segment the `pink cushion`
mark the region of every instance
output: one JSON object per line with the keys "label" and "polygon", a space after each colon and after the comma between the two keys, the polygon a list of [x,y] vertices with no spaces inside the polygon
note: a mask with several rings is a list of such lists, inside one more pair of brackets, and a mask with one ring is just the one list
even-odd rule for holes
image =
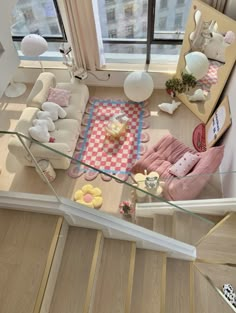
{"label": "pink cushion", "polygon": [[48,98],[47,101],[56,103],[57,104],[61,106],[61,107],[65,107],[69,105],[70,95],[71,97],[71,91],[64,89],[54,88],[50,87],[49,92]]}
{"label": "pink cushion", "polygon": [[[146,152],[134,165],[132,169],[132,173],[144,173],[144,169],[148,172],[155,171],[159,173],[161,180],[165,182],[165,185],[163,195],[166,200],[188,200],[195,199],[204,187],[211,177],[211,176],[218,168],[222,160],[224,153],[224,146],[213,147],[206,151],[200,153],[190,148],[171,135],[163,136],[160,141]],[[195,155],[198,154],[201,158],[193,168],[192,171],[182,178],[178,178],[170,173],[169,170],[187,151]]]}
{"label": "pink cushion", "polygon": [[189,173],[190,171],[194,166],[200,159],[200,156],[197,154],[193,154],[189,152],[186,152],[175,164],[170,167],[169,172],[175,176],[180,177],[182,177]]}

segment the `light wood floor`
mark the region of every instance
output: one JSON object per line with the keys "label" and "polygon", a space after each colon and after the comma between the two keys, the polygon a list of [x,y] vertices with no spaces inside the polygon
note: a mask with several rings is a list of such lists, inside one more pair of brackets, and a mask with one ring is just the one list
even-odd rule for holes
{"label": "light wood floor", "polygon": [[[149,147],[155,143],[165,134],[170,133],[175,136],[186,144],[192,147],[192,132],[194,127],[201,122],[182,104],[172,116],[158,110],[157,105],[163,102],[171,101],[171,99],[164,90],[155,90],[149,101],[148,109],[150,110],[151,114],[149,118],[150,127],[148,131],[150,135]],[[33,168],[27,167],[23,167],[17,162],[13,156],[8,153],[7,145],[10,135],[4,135],[0,134],[0,142],[1,146],[0,153],[0,166],[2,170],[0,177],[0,190],[26,192],[44,194],[53,194],[47,186],[40,178]],[[101,210],[119,216],[119,210],[118,206],[120,201],[130,199],[130,194],[131,188],[112,180],[111,182],[105,182],[99,176],[91,184],[101,188],[104,195],[104,201]],[[27,91],[23,96],[16,98],[11,98],[3,97],[0,101],[0,130],[13,130],[25,106],[25,100],[32,87],[30,85]],[[83,177],[76,179],[70,178],[64,170],[56,170],[57,178],[52,184],[59,195],[65,197],[72,199],[75,191],[86,183]],[[122,88],[89,87],[90,95],[100,98],[126,99]],[[198,198],[216,198],[221,197],[221,191],[219,175],[214,175],[207,186]]]}

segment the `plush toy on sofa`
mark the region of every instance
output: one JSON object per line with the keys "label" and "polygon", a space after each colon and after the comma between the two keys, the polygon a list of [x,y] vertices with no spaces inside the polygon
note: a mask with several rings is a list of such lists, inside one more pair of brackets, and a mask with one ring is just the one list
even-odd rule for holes
{"label": "plush toy on sofa", "polygon": [[54,121],[58,120],[58,118],[65,118],[67,114],[65,110],[60,106],[57,104],[53,102],[44,102],[41,107],[43,111],[49,112],[50,114],[51,119]]}
{"label": "plush toy on sofa", "polygon": [[53,142],[55,141],[55,138],[51,137],[49,133],[49,127],[48,129],[49,122],[46,120],[42,120],[36,119],[34,120],[33,121],[33,126],[29,128],[29,133],[32,138],[42,143]]}
{"label": "plush toy on sofa", "polygon": [[33,126],[35,126],[37,122],[37,120],[43,120],[47,122],[48,130],[50,131],[54,131],[55,129],[55,125],[52,119],[51,120],[51,116],[49,112],[43,111],[38,111],[36,115],[37,117],[37,119],[33,120]]}

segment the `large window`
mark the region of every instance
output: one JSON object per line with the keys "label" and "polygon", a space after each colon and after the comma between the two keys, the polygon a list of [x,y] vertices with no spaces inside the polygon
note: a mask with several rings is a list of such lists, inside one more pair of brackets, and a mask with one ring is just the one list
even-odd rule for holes
{"label": "large window", "polygon": [[16,47],[20,49],[20,45],[18,44],[22,40],[24,36],[31,33],[40,35],[44,37],[47,41],[49,45],[49,51],[54,51],[58,52],[59,57],[59,47],[62,42],[66,42],[66,35],[64,29],[62,19],[58,7],[56,0],[18,0],[14,9],[12,13],[12,24],[11,31],[13,39],[16,43]]}
{"label": "large window", "polygon": [[[122,62],[131,63],[135,61],[143,63],[144,59],[147,64],[152,62],[156,62],[165,55],[165,61],[169,55],[172,60],[174,55],[178,56],[182,42],[186,23],[191,3],[191,0],[115,0],[111,9],[111,2],[98,0],[99,14],[105,53],[106,63],[113,62]],[[111,12],[108,20],[107,12]]]}

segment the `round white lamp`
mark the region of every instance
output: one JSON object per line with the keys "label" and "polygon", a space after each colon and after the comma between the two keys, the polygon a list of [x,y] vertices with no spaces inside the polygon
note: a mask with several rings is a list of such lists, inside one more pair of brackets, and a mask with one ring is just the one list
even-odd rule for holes
{"label": "round white lamp", "polygon": [[203,53],[196,51],[195,52],[191,52],[186,55],[185,58],[186,64],[185,71],[189,74],[191,74],[198,80],[202,78],[207,74],[209,66],[209,62],[207,57]]}
{"label": "round white lamp", "polygon": [[[48,44],[46,40],[41,36],[37,34],[30,34],[26,36],[25,36],[22,41],[21,44],[21,50],[24,55],[30,57],[38,57],[42,54],[48,50]],[[41,61],[39,60],[42,69],[43,71],[43,67]]]}
{"label": "round white lamp", "polygon": [[133,72],[129,74],[126,78],[124,82],[124,91],[127,97],[131,100],[135,102],[140,102],[145,100],[149,98],[150,97],[152,93],[154,88],[154,84],[152,78],[147,72],[137,71],[138,72]]}

